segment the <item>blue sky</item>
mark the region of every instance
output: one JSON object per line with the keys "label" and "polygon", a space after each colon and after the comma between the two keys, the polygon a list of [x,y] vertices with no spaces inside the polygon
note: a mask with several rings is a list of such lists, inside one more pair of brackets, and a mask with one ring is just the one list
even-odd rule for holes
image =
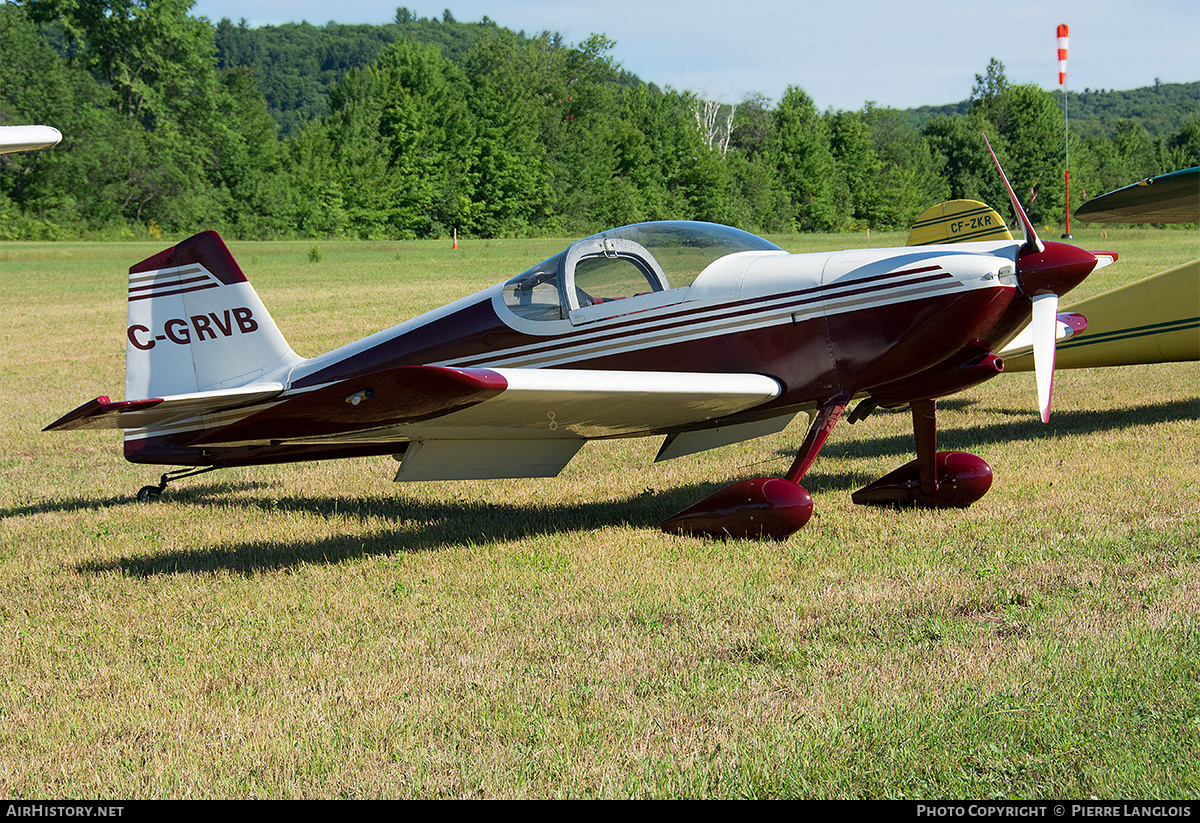
{"label": "blue sky", "polygon": [[595,0],[586,3],[549,0],[320,0],[198,0],[192,11],[217,23],[223,16],[255,26],[293,22],[386,23],[402,4],[421,17],[440,17],[447,7],[459,22],[476,22],[486,15],[503,27],[532,34],[545,30],[557,32],[573,45],[598,32],[616,41],[612,59],[644,80],[724,102],[735,102],[756,93],[776,102],[791,84],[803,88],[821,109],[859,110],[868,102],[899,108],[952,103],[968,98],[976,74],[983,74],[992,56],[1004,63],[1008,80],[1058,91],[1056,28],[1061,22],[1071,26],[1067,89],[1131,89],[1163,82],[1200,81],[1200,2],[1193,0],[1029,0],[899,3],[894,0],[858,0],[854,2],[778,2],[774,0]]}

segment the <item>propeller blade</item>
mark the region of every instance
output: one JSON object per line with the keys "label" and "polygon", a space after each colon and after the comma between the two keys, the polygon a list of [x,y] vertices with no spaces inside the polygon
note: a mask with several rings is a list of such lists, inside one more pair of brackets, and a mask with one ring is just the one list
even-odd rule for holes
{"label": "propeller blade", "polygon": [[1032,319],[1033,351],[1039,407],[1043,424],[1048,422],[1053,385],[1053,378],[1056,350],[1056,331],[1058,304],[1059,300],[1058,295],[1051,293],[1044,293],[1032,297]]}
{"label": "propeller blade", "polygon": [[1022,248],[1023,252],[1035,252],[1039,253],[1045,251],[1045,246],[1038,237],[1030,220],[1020,203],[985,133],[983,135],[987,147],[1000,174],[1015,212],[1022,227],[1024,243]]}

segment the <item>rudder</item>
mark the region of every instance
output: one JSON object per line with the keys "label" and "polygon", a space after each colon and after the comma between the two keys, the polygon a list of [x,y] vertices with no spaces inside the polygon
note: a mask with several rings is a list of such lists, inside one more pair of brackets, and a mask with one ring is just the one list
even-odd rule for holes
{"label": "rudder", "polygon": [[262,380],[281,380],[283,374],[302,359],[293,352],[218,233],[210,231],[197,234],[131,267],[129,277],[125,398],[132,399],[170,396],[242,386]]}
{"label": "rudder", "polygon": [[906,246],[915,246],[995,240],[1013,240],[1012,234],[1008,230],[1003,219],[995,210],[983,203],[973,200],[951,200],[939,204],[927,210],[917,218],[907,238]]}

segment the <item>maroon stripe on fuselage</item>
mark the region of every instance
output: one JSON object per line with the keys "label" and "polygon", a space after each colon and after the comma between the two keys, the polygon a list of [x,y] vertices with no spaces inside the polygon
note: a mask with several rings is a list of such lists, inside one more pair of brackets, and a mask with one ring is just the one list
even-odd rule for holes
{"label": "maroon stripe on fuselage", "polygon": [[[832,293],[827,289],[823,299],[830,300],[835,300],[847,297],[881,291],[896,288],[898,284],[892,283],[884,283]],[[954,278],[951,274],[944,271],[938,274],[907,280],[901,285],[906,286]]]}
{"label": "maroon stripe on fuselage", "polygon": [[[668,312],[645,312],[633,317],[594,322],[563,333],[536,336],[519,332],[506,325],[494,314],[489,297],[444,317],[442,317],[298,380],[294,387],[302,388],[340,380],[384,368],[440,362],[469,367],[495,364],[497,358],[520,347],[520,357],[534,357],[557,351],[565,343],[587,336],[585,345],[591,348],[643,332],[668,332],[674,329],[686,334],[687,327],[790,311],[834,299],[841,299],[934,280],[953,279],[952,275],[935,265],[890,272],[830,286],[819,286],[756,297],[723,306],[708,305]],[[605,359],[602,355],[599,359],[586,357],[569,364],[582,366]],[[930,271],[938,273],[897,283],[891,281]],[[661,347],[651,343],[642,352]],[[684,370],[700,371],[708,369],[698,367]]]}
{"label": "maroon stripe on fuselage", "polygon": [[[481,354],[496,356],[510,349],[547,339],[521,333],[502,323],[493,310],[490,299],[481,297],[480,301],[385,341],[380,344],[297,380],[291,388],[306,388],[398,366],[443,363]],[[570,339],[572,334],[554,335],[553,339]]]}

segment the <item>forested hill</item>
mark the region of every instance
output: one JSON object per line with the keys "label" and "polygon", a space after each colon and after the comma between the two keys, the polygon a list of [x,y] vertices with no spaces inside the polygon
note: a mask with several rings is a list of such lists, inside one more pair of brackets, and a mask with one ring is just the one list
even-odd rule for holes
{"label": "forested hill", "polygon": [[215,27],[216,64],[222,69],[243,66],[253,68],[272,115],[280,125],[283,137],[290,134],[306,121],[329,115],[329,94],[351,69],[366,67],[374,62],[385,48],[399,39],[436,46],[444,57],[462,66],[481,32],[497,28],[487,17],[477,23],[459,23],[450,16],[444,20],[417,18],[402,7],[397,14],[397,22],[383,25],[346,25],[333,23],[316,27],[306,22],[253,28],[223,18]]}
{"label": "forested hill", "polygon": [[[481,34],[495,33],[499,27],[486,16],[479,22],[457,22],[448,10],[441,19],[418,17],[403,6],[397,10],[395,22],[381,25],[349,25],[333,23],[318,27],[305,22],[254,28],[222,18],[215,26],[216,59],[219,68],[253,67],[273,118],[280,124],[281,134],[286,137],[306,121],[329,115],[329,94],[350,70],[371,65],[387,46],[399,40],[434,46],[451,62],[462,67]],[[639,83],[636,77],[621,70],[621,83]],[[546,35],[552,44],[562,45],[560,35]],[[529,42],[542,36],[530,37],[521,31],[516,38]]]}
{"label": "forested hill", "polygon": [[[0,123],[41,123],[58,127],[65,139],[51,151],[0,156],[0,239],[179,236],[210,228],[238,238],[313,237],[405,238],[449,236],[583,235],[614,225],[661,219],[709,220],[767,233],[906,228],[928,207],[948,198],[974,198],[1003,208],[1008,199],[982,141],[985,130],[1038,223],[1062,221],[1065,209],[1063,119],[1059,94],[1008,82],[995,59],[976,80],[971,99],[949,110],[915,113],[868,105],[859,111],[818,111],[798,77],[779,100],[707,101],[633,77],[611,58],[612,42],[599,33],[573,45],[550,33],[516,34],[489,21],[459,24],[447,10],[440,20],[419,19],[402,7],[387,26],[293,25],[258,28],[194,17],[190,0],[25,0],[0,4]],[[1200,83],[1161,87],[1151,94],[1086,91],[1071,100],[1072,202],[1162,172],[1200,165]]]}
{"label": "forested hill", "polygon": [[[1071,131],[1082,139],[1113,134],[1121,121],[1136,122],[1154,139],[1166,138],[1177,130],[1180,124],[1200,110],[1200,81],[1190,83],[1160,84],[1127,91],[1106,90],[1085,88],[1081,90],[1069,89],[1066,94],[1058,90],[1052,92],[1056,105],[1069,116]],[[936,116],[962,116],[970,110],[971,100],[940,106],[927,106],[907,111],[910,124],[919,129],[924,128]]]}
{"label": "forested hill", "polygon": [[[1122,121],[1132,121],[1144,128],[1154,138],[1165,138],[1177,130],[1182,122],[1200,112],[1200,81],[1182,84],[1158,84],[1154,86],[1125,91],[1083,89],[1077,92],[1072,91],[1067,102],[1071,130],[1081,137],[1091,137],[1114,133]],[[1057,94],[1058,101],[1062,102],[1064,96]]]}

